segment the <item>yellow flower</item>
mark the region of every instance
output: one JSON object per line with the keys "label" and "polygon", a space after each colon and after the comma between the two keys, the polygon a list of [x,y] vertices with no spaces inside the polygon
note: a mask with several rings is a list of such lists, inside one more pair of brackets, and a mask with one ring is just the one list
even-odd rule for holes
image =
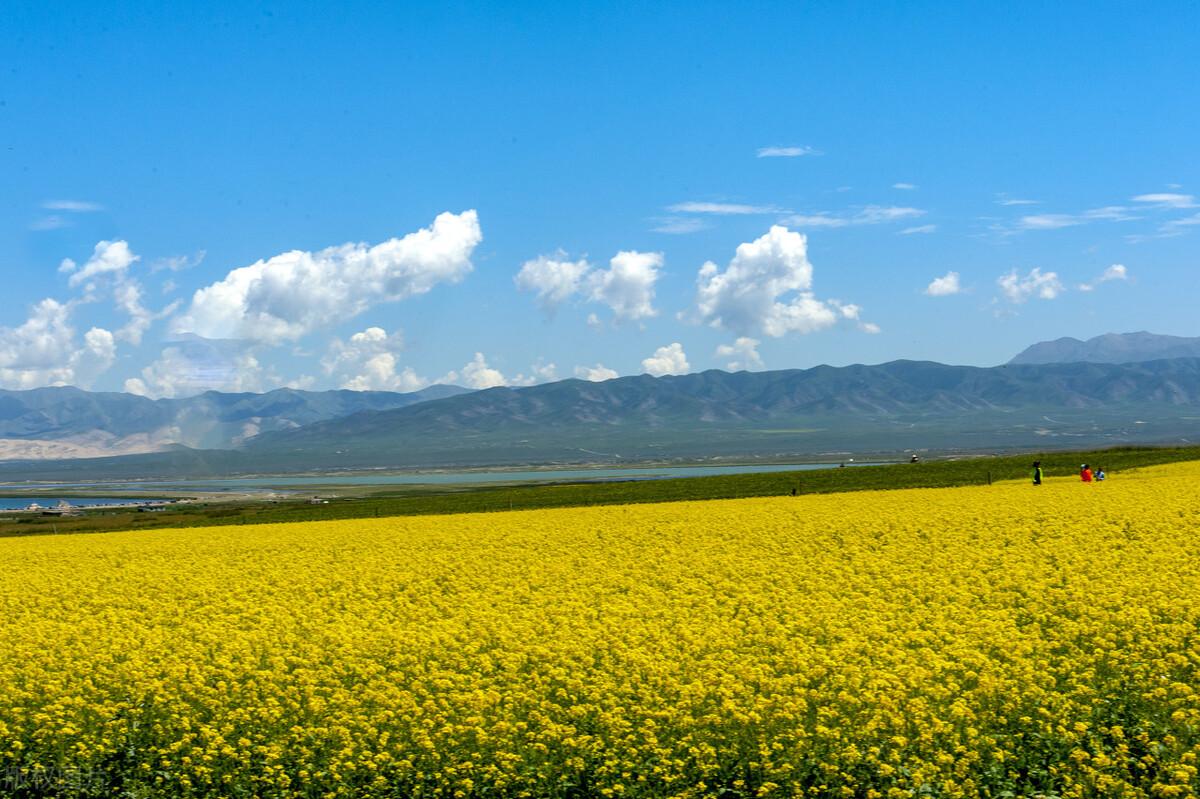
{"label": "yellow flower", "polygon": [[1200,508],[1194,496],[1200,464],[1179,464],[1121,476],[1096,493],[1068,481],[939,489],[448,516],[1,539],[0,553],[0,780],[74,774],[91,795],[432,797],[605,795],[646,797],[742,795],[911,797],[925,795],[1195,796],[1200,731],[1200,656],[1194,641],[1200,618]]}

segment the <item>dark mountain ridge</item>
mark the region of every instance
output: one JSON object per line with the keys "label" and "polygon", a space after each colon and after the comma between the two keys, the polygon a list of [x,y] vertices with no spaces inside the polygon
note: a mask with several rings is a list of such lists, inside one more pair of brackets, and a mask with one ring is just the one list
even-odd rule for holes
{"label": "dark mountain ridge", "polygon": [[[198,450],[179,447],[151,454],[75,461],[0,464],[4,479],[63,479],[77,474],[151,477],[259,473],[320,472],[360,469],[421,468],[765,458],[795,462],[861,453],[898,454],[910,451],[997,451],[1200,440],[1200,359],[1171,359],[1128,364],[1075,363],[981,368],[912,361],[752,373],[712,371],[673,377],[631,376],[597,383],[571,380],[522,388],[495,388],[387,409],[369,409],[296,427],[264,431],[231,450]],[[256,395],[229,412],[234,416],[292,401],[287,396]]]}
{"label": "dark mountain ridge", "polygon": [[[265,433],[247,442],[243,450],[251,457],[278,456],[319,459],[335,452],[339,463],[455,462],[473,452],[481,463],[501,462],[504,450],[540,457],[567,458],[582,451],[604,453],[608,449],[646,455],[652,450],[700,452],[708,442],[716,454],[724,452],[723,438],[737,438],[746,453],[761,451],[753,431],[778,427],[815,428],[822,434],[807,436],[810,442],[837,448],[839,439],[859,445],[874,432],[894,434],[898,425],[920,426],[927,433],[943,426],[947,435],[969,421],[984,431],[1013,424],[1014,416],[1030,427],[1047,411],[1076,412],[1094,417],[1129,417],[1123,424],[1133,424],[1146,408],[1179,410],[1200,404],[1200,358],[1121,365],[1077,363],[1046,366],[965,367],[901,360],[874,366],[818,367],[806,370],[728,373],[716,370],[689,375],[655,378],[647,375],[619,378],[599,383],[571,380],[525,388],[496,388],[395,410],[366,411],[293,430]],[[872,449],[886,448],[883,438]]]}

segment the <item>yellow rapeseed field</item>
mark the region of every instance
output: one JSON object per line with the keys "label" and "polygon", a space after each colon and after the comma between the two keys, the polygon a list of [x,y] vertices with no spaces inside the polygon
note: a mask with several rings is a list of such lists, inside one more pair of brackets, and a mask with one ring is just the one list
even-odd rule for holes
{"label": "yellow rapeseed field", "polygon": [[945,489],[0,540],[0,795],[269,797],[930,796],[1194,797],[1200,745],[1200,463],[1121,474],[1098,486],[1070,480]]}

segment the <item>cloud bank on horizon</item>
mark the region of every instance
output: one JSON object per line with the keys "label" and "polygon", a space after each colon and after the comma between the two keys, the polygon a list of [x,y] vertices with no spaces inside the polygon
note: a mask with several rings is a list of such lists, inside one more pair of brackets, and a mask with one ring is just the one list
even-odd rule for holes
{"label": "cloud bank on horizon", "polygon": [[[540,356],[526,370],[507,374],[491,364],[481,348],[465,363],[437,375],[422,375],[406,361],[406,337],[401,329],[370,325],[342,339],[335,330],[376,307],[401,303],[466,281],[474,269],[472,258],[485,239],[476,210],[440,213],[428,227],[375,244],[341,244],[314,251],[290,250],[229,271],[221,278],[195,290],[187,303],[177,300],[154,312],[143,305],[143,278],[132,271],[142,260],[125,240],[101,240],[82,264],[64,257],[58,270],[77,295],[63,302],[49,297],[34,306],[21,326],[0,329],[0,385],[8,389],[67,384],[89,387],[116,364],[121,344],[139,345],[153,324],[164,320],[161,348],[155,358],[121,383],[124,391],[150,397],[180,397],[208,390],[263,391],[278,387],[413,391],[441,382],[477,389],[527,385],[559,379],[557,365]],[[844,325],[870,335],[882,332],[857,303],[817,296],[807,236],[780,223],[753,240],[740,243],[724,268],[707,260],[696,271],[694,300],[674,315],[680,331],[704,327],[734,335],[714,349],[712,358],[729,370],[765,368],[761,340],[814,334]],[[530,295],[549,322],[564,307],[607,309],[608,325],[592,310],[586,320],[592,329],[639,327],[660,316],[655,291],[667,265],[665,252],[617,251],[604,267],[559,251],[525,260],[511,277],[514,293]],[[775,207],[712,203],[680,203],[673,211],[725,215],[781,214],[781,222],[822,228],[888,223],[925,214],[917,208],[869,206],[845,215],[798,216]],[[1014,268],[996,278],[994,304],[1057,299],[1070,290],[1057,273],[1034,267],[1022,274]],[[684,374],[693,368],[680,340],[658,347],[640,362],[640,371],[655,376]],[[127,321],[114,332],[99,326],[79,335],[71,319],[78,309],[107,300]],[[273,363],[273,353],[315,341],[311,370],[288,377]],[[968,293],[959,271],[949,270],[919,291],[928,297],[943,298]],[[1130,280],[1127,266],[1115,263],[1075,289],[1088,294],[1106,283]],[[1146,194],[1134,199],[1169,209],[1192,208],[1190,194]],[[593,381],[617,378],[619,371],[598,363],[573,366],[573,376]]]}

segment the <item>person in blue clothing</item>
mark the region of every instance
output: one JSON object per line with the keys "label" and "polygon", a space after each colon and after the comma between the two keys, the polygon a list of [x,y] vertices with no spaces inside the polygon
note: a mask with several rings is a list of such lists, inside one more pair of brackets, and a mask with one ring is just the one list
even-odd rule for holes
{"label": "person in blue clothing", "polygon": [[1103,467],[1097,467],[1094,477],[1095,481],[1104,481],[1107,475]]}

